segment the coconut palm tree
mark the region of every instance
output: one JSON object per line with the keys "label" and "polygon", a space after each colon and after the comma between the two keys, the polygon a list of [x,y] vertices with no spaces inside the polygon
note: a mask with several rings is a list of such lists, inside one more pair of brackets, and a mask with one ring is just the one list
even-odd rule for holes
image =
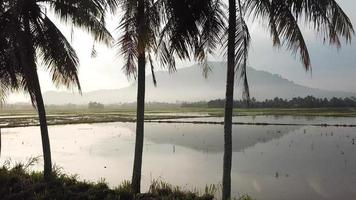
{"label": "coconut palm tree", "polygon": [[[155,54],[159,61],[160,65],[168,67],[170,72],[175,71],[175,57],[185,59],[190,57],[190,52],[196,52],[195,58],[202,61],[208,51],[214,47],[218,41],[214,38],[210,39],[210,35],[215,34],[219,34],[220,29],[215,33],[208,27],[219,27],[212,25],[221,24],[222,19],[220,10],[220,3],[215,0],[158,0],[154,1],[150,0],[135,0],[129,1],[123,0],[119,0],[119,4],[124,14],[119,27],[123,33],[118,42],[121,47],[121,53],[125,56],[126,62],[123,69],[128,76],[137,78],[137,104],[135,149],[132,182],[132,188],[135,193],[139,193],[140,189],[144,136],[145,87],[146,63],[149,62],[155,86],[156,82],[154,74],[154,66],[153,57]],[[205,42],[204,47],[200,46],[199,37],[200,34]]]}
{"label": "coconut palm tree", "polygon": [[302,20],[310,24],[313,29],[324,37],[325,41],[328,40],[330,44],[341,47],[341,39],[345,38],[346,42],[350,42],[354,31],[350,20],[340,7],[335,0],[236,0],[229,0],[228,34],[227,39],[227,76],[224,125],[224,141],[225,139],[223,174],[223,186],[222,199],[227,200],[231,198],[231,174],[232,152],[232,125],[234,86],[235,76],[237,74],[244,79],[245,97],[249,97],[246,69],[246,63],[248,56],[249,43],[250,39],[248,28],[245,22],[245,16],[250,17],[254,20],[258,19],[262,20],[267,20],[268,28],[272,38],[274,47],[278,47],[283,45],[294,54],[299,54],[304,67],[308,71],[311,67],[311,63],[308,49],[301,30],[298,23]]}
{"label": "coconut palm tree", "polygon": [[44,160],[44,175],[47,180],[50,176],[52,171],[52,163],[45,108],[38,76],[37,71],[38,67],[38,63],[42,63],[50,72],[54,84],[58,86],[63,85],[69,88],[76,87],[81,92],[77,69],[79,61],[74,49],[54,23],[48,16],[47,10],[54,12],[55,16],[59,18],[64,22],[83,29],[89,32],[93,36],[94,40],[110,44],[112,38],[110,34],[106,29],[103,22],[105,10],[108,2],[100,0],[1,0],[2,12],[0,19],[2,30],[0,41],[6,44],[0,51],[0,75],[8,77],[8,81],[3,84],[10,89],[21,89],[28,92],[32,102],[38,111],[41,133],[42,144]]}

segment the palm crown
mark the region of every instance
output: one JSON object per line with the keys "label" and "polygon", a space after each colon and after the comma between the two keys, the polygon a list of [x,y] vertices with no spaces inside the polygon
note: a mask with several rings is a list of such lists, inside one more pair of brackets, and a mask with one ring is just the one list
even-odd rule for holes
{"label": "palm crown", "polygon": [[41,62],[51,74],[53,83],[57,86],[63,85],[69,88],[75,86],[80,91],[81,89],[78,77],[78,69],[79,61],[75,51],[70,43],[48,16],[47,10],[52,11],[64,22],[86,30],[93,36],[94,40],[110,44],[113,38],[106,29],[103,21],[107,2],[99,0],[63,0],[59,1],[47,0],[9,0],[7,1],[2,1],[2,8],[0,20],[0,25],[3,31],[1,32],[0,39],[3,48],[0,51],[0,76],[5,89],[24,89],[29,92],[33,102],[36,100],[33,93],[34,87],[31,81],[31,76],[26,69],[29,63],[19,62],[24,54],[23,42],[27,41],[30,49],[31,55],[35,62]]}
{"label": "palm crown", "polygon": [[[249,99],[249,90],[246,72],[246,68],[250,41],[251,40],[245,18],[250,18],[254,21],[257,19],[267,23],[267,27],[275,47],[285,46],[294,55],[298,54],[302,63],[306,70],[311,70],[311,60],[307,45],[301,29],[299,25],[302,20],[319,34],[323,36],[324,41],[339,48],[341,47],[343,37],[346,42],[350,42],[354,32],[352,24],[350,20],[335,0],[245,0],[238,0],[237,10],[238,10],[235,40],[235,61],[237,74],[241,77],[243,81],[245,98]],[[227,45],[227,37],[224,37],[226,42]]]}
{"label": "palm crown", "polygon": [[[216,47],[220,41],[219,36],[223,30],[224,24],[224,15],[221,8],[222,4],[217,0],[159,0],[155,1],[145,1],[145,12],[143,28],[144,29],[143,40],[148,60],[151,65],[152,73],[154,67],[153,56],[156,56],[161,66],[168,67],[169,71],[175,71],[175,58],[185,59],[189,59],[193,53],[196,59],[200,61],[204,61],[208,53],[211,53]],[[128,76],[136,76],[137,69],[136,62],[138,55],[138,51],[143,50],[138,45],[138,14],[137,1],[118,0],[118,4],[124,13],[119,28],[124,31],[117,43],[121,46],[121,52],[126,60],[123,70]]]}
{"label": "palm crown", "polygon": [[45,179],[50,179],[52,172],[52,165],[50,145],[45,108],[38,76],[37,71],[37,66],[40,61],[51,74],[53,83],[58,86],[63,85],[69,88],[75,86],[81,91],[78,75],[78,70],[79,60],[74,50],[66,38],[47,15],[47,9],[53,10],[56,16],[58,16],[63,22],[70,23],[74,26],[84,29],[91,33],[95,41],[99,41],[109,44],[112,39],[110,33],[106,30],[104,20],[106,7],[111,1],[107,2],[102,0],[5,0],[0,1],[0,26],[3,30],[0,34],[0,42],[2,45],[0,52],[0,76],[1,96],[9,90],[22,89],[29,92],[33,105],[37,108],[40,124],[44,164],[44,175]]}

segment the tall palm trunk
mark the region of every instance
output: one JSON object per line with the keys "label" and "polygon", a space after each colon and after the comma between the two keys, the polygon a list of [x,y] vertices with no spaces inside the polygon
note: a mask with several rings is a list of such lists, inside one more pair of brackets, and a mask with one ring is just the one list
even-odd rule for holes
{"label": "tall palm trunk", "polygon": [[42,147],[43,151],[44,163],[44,177],[47,181],[50,177],[52,172],[52,166],[50,144],[48,132],[47,121],[44,103],[41,90],[39,79],[38,77],[36,64],[34,58],[34,50],[33,43],[31,37],[31,33],[29,21],[29,16],[25,14],[24,19],[25,32],[23,38],[24,50],[25,52],[23,56],[23,65],[26,66],[25,68],[27,76],[28,76],[27,81],[32,81],[28,84],[30,84],[30,91],[34,93],[34,98],[35,100],[39,118],[41,133]]}
{"label": "tall palm trunk", "polygon": [[233,104],[234,89],[235,71],[235,43],[236,21],[236,0],[229,0],[229,17],[228,40],[228,52],[227,75],[226,90],[225,105],[224,128],[224,151],[223,174],[223,183],[222,200],[229,200],[231,197],[231,178],[232,156],[232,126]]}
{"label": "tall palm trunk", "polygon": [[146,63],[145,56],[145,50],[144,27],[144,14],[145,16],[144,0],[139,0],[138,3],[138,46],[138,72],[137,95],[137,99],[136,134],[135,149],[133,170],[132,183],[132,187],[135,194],[140,193],[141,180],[142,160],[143,155],[144,135],[144,121],[145,99],[145,67]]}
{"label": "tall palm trunk", "polygon": [[44,161],[44,176],[47,181],[50,177],[52,172],[52,165],[51,156],[50,143],[48,131],[46,113],[43,99],[41,90],[37,73],[34,73],[34,77],[33,80],[36,88],[35,89],[35,94],[36,102],[38,113],[40,124],[41,133],[42,145]]}

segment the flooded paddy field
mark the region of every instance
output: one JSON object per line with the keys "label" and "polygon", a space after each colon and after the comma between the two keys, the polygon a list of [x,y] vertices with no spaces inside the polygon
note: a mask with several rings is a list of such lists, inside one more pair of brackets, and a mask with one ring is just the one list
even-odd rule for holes
{"label": "flooded paddy field", "polygon": [[[329,199],[349,199],[356,196],[356,128],[350,127],[336,127],[289,125],[273,125],[267,126],[245,125],[233,125],[233,148],[232,191],[234,196],[246,193],[257,199],[272,200],[278,200],[289,199],[293,200],[306,199],[320,200]],[[155,179],[160,179],[187,189],[196,188],[203,191],[206,185],[221,185],[223,152],[223,126],[218,124],[164,123],[146,123],[142,181],[144,190],[148,190],[148,185]],[[68,174],[77,174],[82,179],[93,181],[98,181],[103,178],[113,187],[131,178],[134,147],[135,124],[130,122],[115,122],[111,123],[57,125],[49,127],[53,159],[56,165]],[[2,128],[2,139],[1,164],[9,160],[13,163],[20,162],[25,162],[31,157],[41,156],[42,152],[39,126],[32,127]],[[247,117],[235,117],[234,121],[278,123],[315,124],[356,124],[356,118],[314,117],[315,118],[258,116],[253,118]],[[223,121],[222,118],[203,118],[191,119],[197,121]],[[33,169],[42,170],[42,163],[38,163]]]}
{"label": "flooded paddy field", "polygon": [[[319,108],[315,109],[311,108],[307,109],[302,108],[294,109],[283,109],[275,108],[273,109],[234,109],[234,122],[239,123],[260,124],[258,123],[277,124],[304,124],[309,125],[313,123],[318,124],[323,123],[329,125],[356,125],[356,108]],[[131,108],[129,109],[120,109],[106,108],[102,110],[91,110],[86,108],[60,109],[54,109],[49,107],[47,115],[47,121],[49,125],[81,124],[86,123],[130,122],[135,122],[136,110]],[[145,112],[145,118],[148,122],[152,121],[177,122],[198,122],[219,123],[223,121],[223,108],[177,108],[163,108],[147,109]],[[36,126],[39,124],[37,113],[32,108],[28,110],[0,110],[0,128]]]}

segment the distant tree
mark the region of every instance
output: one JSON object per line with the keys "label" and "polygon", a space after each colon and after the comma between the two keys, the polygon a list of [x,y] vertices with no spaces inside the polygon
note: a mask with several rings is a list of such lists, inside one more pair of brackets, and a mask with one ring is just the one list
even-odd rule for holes
{"label": "distant tree", "polygon": [[88,107],[89,109],[93,109],[97,110],[104,109],[104,104],[103,104],[96,102],[89,102]]}
{"label": "distant tree", "polygon": [[[235,108],[314,108],[337,107],[356,107],[356,99],[352,98],[353,97],[347,98],[340,98],[334,97],[329,100],[326,98],[316,98],[312,96],[308,96],[303,98],[299,97],[296,97],[289,100],[276,97],[273,99],[267,99],[263,101],[258,101],[254,98],[248,103],[244,100],[235,100],[233,104]],[[200,107],[219,108],[223,108],[226,100],[221,99],[212,100],[207,102],[196,102],[190,103],[186,102],[180,105],[183,107]]]}

